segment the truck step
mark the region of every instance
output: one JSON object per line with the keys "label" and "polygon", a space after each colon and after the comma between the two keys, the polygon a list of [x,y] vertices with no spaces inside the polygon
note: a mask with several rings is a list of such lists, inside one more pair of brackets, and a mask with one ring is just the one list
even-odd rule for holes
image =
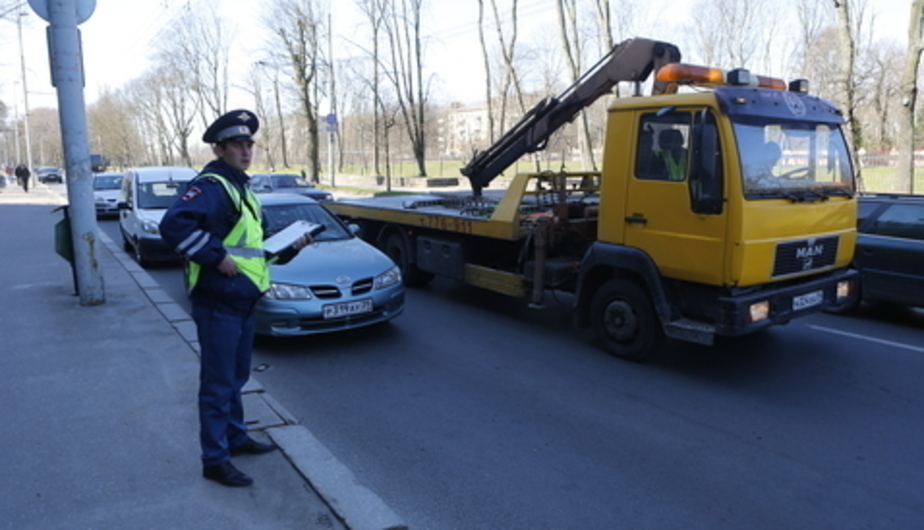
{"label": "truck step", "polygon": [[669,337],[690,342],[711,346],[713,343],[715,332],[715,325],[703,322],[682,318],[677,320],[665,323],[664,328],[665,334]]}

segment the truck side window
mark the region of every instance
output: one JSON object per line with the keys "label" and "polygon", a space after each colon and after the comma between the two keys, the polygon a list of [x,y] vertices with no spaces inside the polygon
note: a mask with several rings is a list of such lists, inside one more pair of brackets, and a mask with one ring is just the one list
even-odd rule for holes
{"label": "truck side window", "polygon": [[691,113],[674,111],[659,115],[655,113],[649,113],[642,115],[640,122],[638,146],[636,156],[636,177],[640,179],[653,180],[686,181],[689,171],[689,142],[692,119]]}

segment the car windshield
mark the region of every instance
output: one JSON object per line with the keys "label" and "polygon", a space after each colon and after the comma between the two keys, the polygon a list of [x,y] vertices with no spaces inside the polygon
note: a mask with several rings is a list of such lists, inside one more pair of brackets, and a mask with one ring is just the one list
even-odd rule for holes
{"label": "car windshield", "polygon": [[297,175],[274,175],[271,177],[275,188],[286,188],[309,187],[314,187],[304,178]]}
{"label": "car windshield", "polygon": [[351,238],[352,235],[342,222],[322,206],[318,204],[300,202],[283,204],[263,205],[265,237],[270,237],[295,221],[302,220],[326,226],[325,230],[315,237],[315,241],[324,241]]}
{"label": "car windshield", "polygon": [[797,201],[820,199],[834,195],[852,195],[855,191],[854,177],[851,162],[840,127],[826,123],[772,120],[761,117],[738,117],[733,125],[741,156],[741,165],[745,198],[750,200],[774,198],[785,198]]}
{"label": "car windshield", "polygon": [[94,190],[115,190],[121,188],[122,176],[120,175],[102,175],[94,177],[93,186]]}
{"label": "car windshield", "polygon": [[164,209],[169,208],[180,194],[181,190],[185,190],[185,183],[181,182],[171,181],[169,182],[151,182],[140,184],[138,192],[138,207],[144,209]]}

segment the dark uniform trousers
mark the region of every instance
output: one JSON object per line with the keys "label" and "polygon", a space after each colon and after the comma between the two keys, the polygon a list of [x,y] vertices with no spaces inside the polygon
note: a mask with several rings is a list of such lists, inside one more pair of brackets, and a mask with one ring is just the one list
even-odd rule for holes
{"label": "dark uniform trousers", "polygon": [[244,420],[241,390],[249,377],[254,330],[254,316],[252,310],[244,313],[224,310],[192,299],[192,315],[197,327],[201,353],[199,403],[200,431],[203,465],[208,466],[216,465],[230,460],[229,450],[246,442],[248,437]]}

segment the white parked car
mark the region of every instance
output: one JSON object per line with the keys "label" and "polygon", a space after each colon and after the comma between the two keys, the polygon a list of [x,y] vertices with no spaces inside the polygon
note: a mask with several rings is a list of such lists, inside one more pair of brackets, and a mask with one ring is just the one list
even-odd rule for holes
{"label": "white parked car", "polygon": [[120,229],[125,250],[132,253],[140,265],[145,266],[152,262],[163,262],[180,260],[180,256],[162,240],[159,230],[159,224],[167,210],[178,196],[185,192],[188,184],[198,173],[189,167],[141,167],[127,170],[124,174],[118,206],[119,212]]}
{"label": "white parked car", "polygon": [[99,173],[95,174],[93,179],[94,201],[97,218],[113,216],[117,216],[119,211],[118,205],[123,177],[123,173]]}

